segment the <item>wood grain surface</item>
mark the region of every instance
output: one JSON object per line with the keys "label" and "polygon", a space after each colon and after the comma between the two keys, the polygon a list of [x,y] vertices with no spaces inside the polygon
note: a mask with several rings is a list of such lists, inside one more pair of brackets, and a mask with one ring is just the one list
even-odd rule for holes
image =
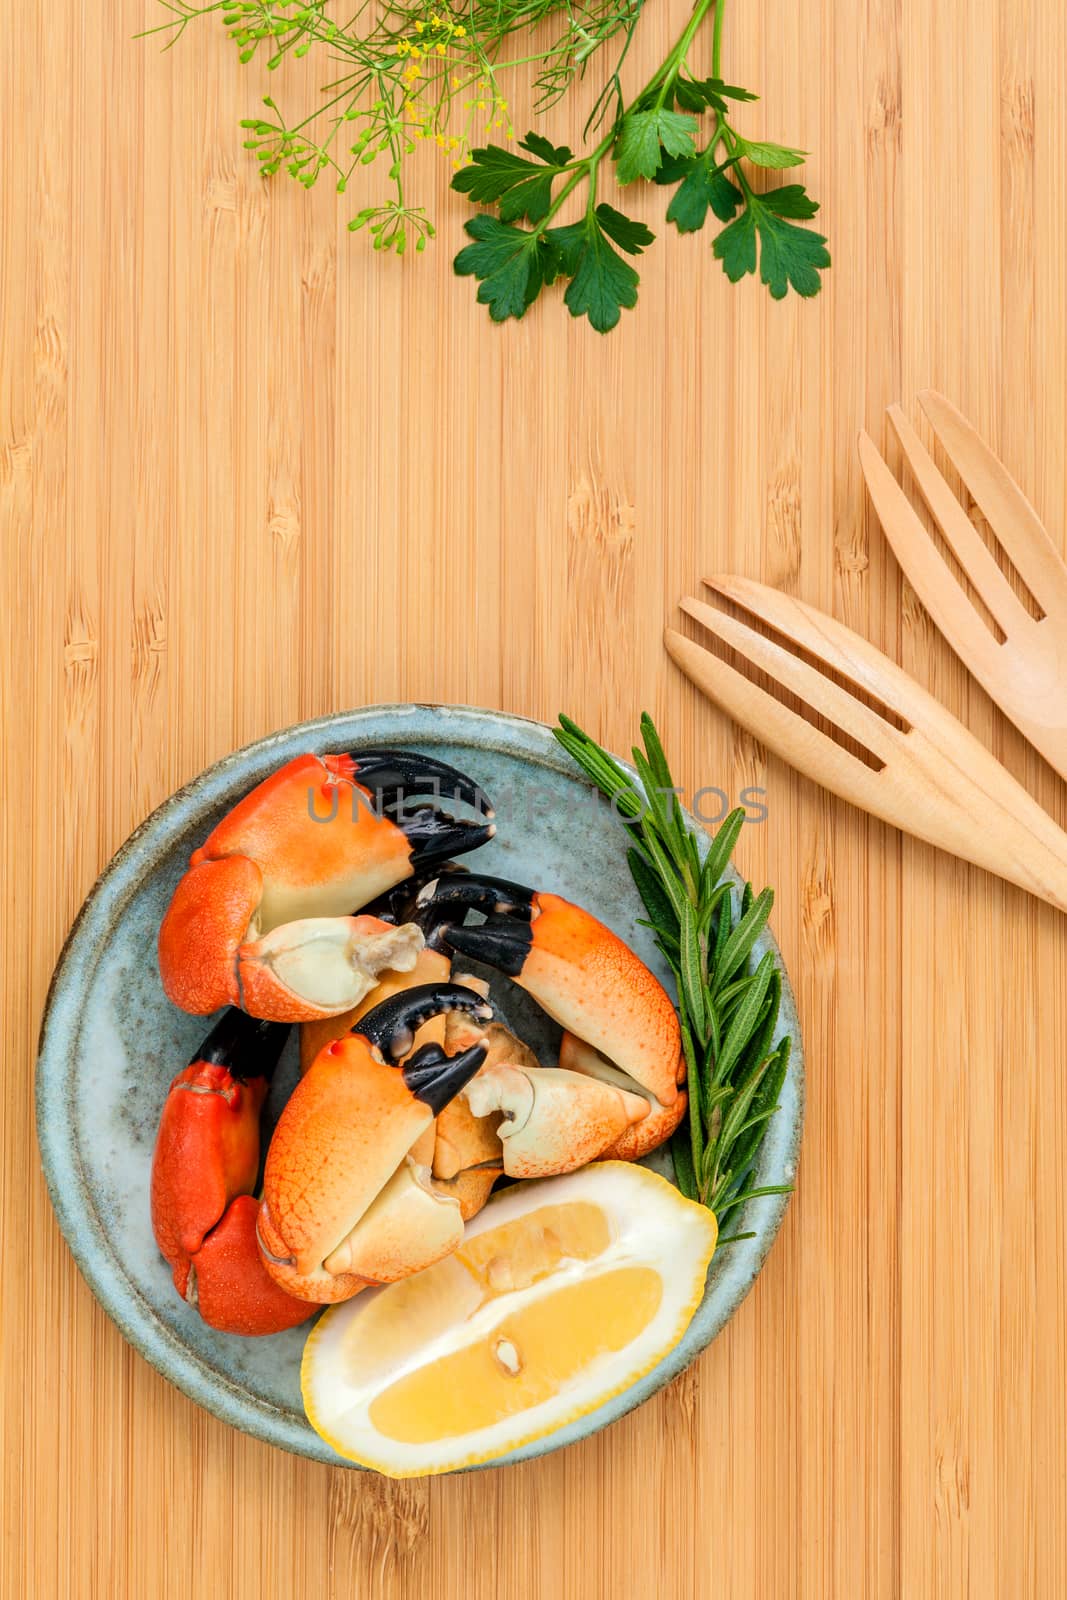
{"label": "wood grain surface", "polygon": [[[145,1597],[685,1597],[775,1600],[1060,1596],[1067,1592],[1067,1267],[1062,1177],[1067,1153],[1067,922],[1053,911],[823,797],[703,704],[663,657],[659,631],[704,570],[735,570],[782,585],[868,633],[963,717],[1062,822],[1065,791],[961,670],[908,591],[864,502],[854,445],[861,424],[882,441],[884,404],[933,382],[973,416],[1063,540],[1067,505],[1064,226],[1067,16],[1057,0],[744,0],[727,16],[727,75],[764,93],[744,125],[804,145],[836,261],[820,300],[773,305],[753,282],[731,289],[703,240],[666,236],[659,192],[634,201],[662,237],[644,259],[640,308],[603,340],[544,301],[522,325],[494,328],[449,267],[465,208],[426,152],[441,238],[424,258],[382,262],[344,230],[355,200],[260,183],[236,127],[267,83],[206,23],[166,56],[130,37],[157,14],[148,2],[38,0],[7,18],[0,46],[0,530],[3,539],[2,1066],[3,1597]],[[638,1413],[584,1445],[531,1466],[401,1486],[301,1462],[228,1430],[171,1388],[127,1346],[81,1281],[52,1217],[39,1169],[31,1115],[35,1037],[52,964],[83,895],[128,832],[176,786],[237,744],[327,710],[409,697],[475,703],[551,719],[561,707],[624,751],[643,706],[654,712],[685,784],[766,785],[770,818],[743,836],[740,865],[779,890],[774,924],[798,989],[808,1055],[808,1119],[799,1188],[769,1263],[731,1326],[689,1373]],[[641,25],[634,77],[684,22],[686,0],[659,0]]]}

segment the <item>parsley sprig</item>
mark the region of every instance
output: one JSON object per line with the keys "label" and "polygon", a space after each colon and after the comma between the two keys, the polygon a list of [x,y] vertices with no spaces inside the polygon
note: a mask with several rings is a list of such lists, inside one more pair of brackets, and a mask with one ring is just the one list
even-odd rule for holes
{"label": "parsley sprig", "polygon": [[[493,144],[471,150],[471,163],[455,174],[453,188],[481,204],[497,207],[497,218],[481,215],[465,225],[472,242],[456,255],[455,271],[479,279],[477,297],[496,322],[522,317],[543,289],[561,278],[570,280],[563,299],[573,316],[585,316],[598,332],[609,332],[636,302],[640,274],[625,256],[638,257],[655,238],[648,228],[597,198],[601,167],[610,161],[620,187],[642,179],[675,188],[666,216],[683,234],[701,230],[710,214],[724,225],[712,247],[732,283],[757,271],[773,298],[782,299],[790,288],[805,298],[820,291],[820,272],[831,264],[825,237],[805,226],[819,210],[801,183],[762,193],[756,190],[744,167],[782,170],[802,163],[806,153],[787,146],[744,138],[731,124],[732,107],[758,97],[722,79],[721,58],[725,0],[697,0],[686,27],[663,63],[628,105],[613,74],[615,116],[597,145],[584,157],[530,132],[515,151]],[[711,76],[699,78],[690,70],[689,57],[702,24],[713,11]],[[553,226],[566,201],[584,184],[585,208],[576,222]],[[609,99],[602,95],[596,113],[604,117]],[[696,144],[703,124],[706,134],[701,149]]]}
{"label": "parsley sprig", "polygon": [[647,713],[641,719],[643,749],[634,748],[633,757],[643,793],[637,791],[631,777],[571,719],[561,714],[555,738],[612,804],[630,832],[629,865],[659,949],[675,977],[686,1067],[689,1109],[672,1142],[676,1178],[683,1194],[710,1207],[721,1229],[749,1198],[789,1192],[789,1186],[755,1186],[759,1151],[788,1071],[791,1039],[778,1036],[781,979],[770,951],[757,960],[753,948],[768,920],[774,896],[769,888],[756,895],[748,883],[739,894],[725,873],[745,819],[744,810],[735,810],[723,822],[702,860],[695,835],[687,827],[658,734]]}
{"label": "parsley sprig", "polygon": [[[763,193],[752,171],[790,168],[805,159],[798,149],[743,137],[731,120],[738,105],[757,97],[722,78],[722,26],[728,0],[695,0],[687,23],[663,62],[636,96],[627,100],[621,76],[646,0],[357,0],[354,8],[329,0],[160,0],[167,20],[145,31],[174,44],[195,21],[220,21],[243,63],[263,62],[277,85],[242,123],[245,147],[265,179],[288,178],[309,189],[326,180],[343,196],[384,172],[385,190],[349,215],[348,226],[382,252],[421,254],[435,237],[435,223],[418,198],[419,152],[429,145],[452,166],[454,189],[490,210],[466,223],[470,242],[455,257],[455,272],[478,279],[477,297],[496,322],[521,317],[548,286],[560,281],[568,311],[607,333],[636,302],[640,278],[635,262],[654,239],[652,231],[605,199],[603,178],[610,170],[621,187],[643,180],[675,188],[666,216],[683,234],[703,229],[711,215],[721,225],[712,248],[732,282],[757,272],[773,297],[814,295],[830,259],[824,237],[807,226],[819,209],[799,183]],[[600,73],[601,85],[582,135],[596,144],[580,155],[531,131],[516,146],[505,80],[510,72],[532,80],[537,114],[561,102],[587,75]],[[306,57],[320,65],[320,92],[310,104],[283,111],[282,77]]]}

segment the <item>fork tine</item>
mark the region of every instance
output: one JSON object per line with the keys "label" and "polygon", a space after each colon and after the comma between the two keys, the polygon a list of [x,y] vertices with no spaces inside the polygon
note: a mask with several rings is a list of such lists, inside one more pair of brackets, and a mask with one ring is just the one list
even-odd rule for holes
{"label": "fork tine", "polygon": [[893,711],[903,721],[936,738],[940,734],[945,718],[949,716],[930,694],[893,661],[850,628],[825,613],[760,582],[733,575],[718,575],[704,580],[707,586],[767,623]]}
{"label": "fork tine", "polygon": [[872,505],[900,565],[932,619],[960,655],[987,670],[993,668],[999,646],[919,520],[907,496],[866,431],[859,437],[859,455]]}
{"label": "fork tine", "polygon": [[[944,752],[948,743],[965,750],[962,771],[978,762],[982,769],[981,781],[988,793],[1000,795],[1009,806],[1019,807],[1022,791],[1013,778],[934,697],[888,657],[847,626],[823,612],[762,583],[733,575],[720,575],[703,580],[708,587],[758,617],[894,712],[899,718]],[[1060,831],[1043,812],[1040,825]],[[898,735],[896,750],[905,750],[909,741]],[[919,831],[912,823],[900,823],[911,832]],[[1028,808],[1036,804],[1025,795]]]}
{"label": "fork tine", "polygon": [[665,648],[682,672],[717,706],[784,760],[851,803],[880,816],[885,799],[880,774],[742,674],[678,631],[667,628],[664,632]]}
{"label": "fork tine", "polygon": [[921,391],[918,398],[942,446],[1039,605],[1048,614],[1060,616],[1067,614],[1067,569],[1059,552],[1026,496],[1009,473],[954,405],[938,392],[930,389]]}
{"label": "fork tine", "polygon": [[[959,563],[990,612],[1008,637],[1032,624],[1033,620],[1019,600],[990,551],[899,406],[888,407],[888,415],[921,495]],[[969,611],[973,610],[962,587],[956,586]],[[944,576],[941,581],[952,574],[943,560]],[[913,518],[920,533],[924,531],[913,511]]]}
{"label": "fork tine", "polygon": [[900,736],[896,729],[877,713],[791,652],[743,622],[688,595],[679,602],[681,609],[733,649],[782,685],[814,711],[832,723],[884,762],[888,761]]}
{"label": "fork tine", "polygon": [[[832,792],[887,822],[1024,887],[1067,912],[1067,836],[1029,794],[964,726],[891,660],[835,619],[758,582],[727,576],[706,580],[713,590],[728,597],[893,710],[908,724],[908,732],[900,733],[871,712],[882,730],[878,739],[888,758],[877,772],[745,676],[678,632],[667,628],[663,637],[669,654],[696,686],[772,751]],[[850,701],[849,692],[823,679],[817,696],[804,692],[801,697],[818,711],[820,702],[840,707],[839,698],[823,699],[828,689]],[[810,688],[810,681],[796,667],[820,675],[790,655],[792,688]],[[772,643],[759,636],[765,669],[775,660],[765,648]],[[735,631],[733,637],[747,648],[748,641]]]}

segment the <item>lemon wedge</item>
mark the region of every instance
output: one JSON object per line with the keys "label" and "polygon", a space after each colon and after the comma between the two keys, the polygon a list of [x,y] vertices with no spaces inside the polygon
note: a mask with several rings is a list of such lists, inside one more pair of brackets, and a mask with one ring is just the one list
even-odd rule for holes
{"label": "lemon wedge", "polygon": [[520,1184],[499,1194],[468,1224],[463,1242],[453,1254],[423,1272],[326,1310],[307,1339],[301,1369],[305,1409],[312,1426],[342,1456],[392,1477],[428,1475],[491,1461],[592,1411],[654,1367],[680,1339],[700,1299],[717,1236],[715,1217],[647,1168],[606,1161],[565,1176]]}

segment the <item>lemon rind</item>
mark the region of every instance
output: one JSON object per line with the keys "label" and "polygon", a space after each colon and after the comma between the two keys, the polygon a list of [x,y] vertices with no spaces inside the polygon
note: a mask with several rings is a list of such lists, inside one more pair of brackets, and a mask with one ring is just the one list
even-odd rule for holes
{"label": "lemon rind", "polygon": [[[716,1221],[712,1213],[704,1212],[710,1224],[710,1247],[694,1260],[694,1290],[682,1306],[670,1334],[638,1369],[628,1371],[625,1378],[609,1389],[599,1390],[589,1403],[579,1403],[544,1426],[531,1429],[490,1450],[471,1451],[429,1463],[404,1466],[352,1450],[318,1418],[310,1393],[310,1380],[305,1378],[310,1353],[319,1341],[330,1314],[320,1318],[308,1335],[301,1365],[301,1391],[306,1415],[315,1432],[343,1459],[397,1481],[446,1474],[496,1461],[562,1430],[631,1389],[659,1365],[679,1343],[704,1296],[707,1273],[718,1242]],[[625,1168],[671,1190],[674,1198],[689,1206],[696,1203],[685,1200],[668,1180],[647,1168],[613,1161],[592,1164],[583,1171],[607,1168]],[[552,1184],[551,1178],[537,1183]]]}

